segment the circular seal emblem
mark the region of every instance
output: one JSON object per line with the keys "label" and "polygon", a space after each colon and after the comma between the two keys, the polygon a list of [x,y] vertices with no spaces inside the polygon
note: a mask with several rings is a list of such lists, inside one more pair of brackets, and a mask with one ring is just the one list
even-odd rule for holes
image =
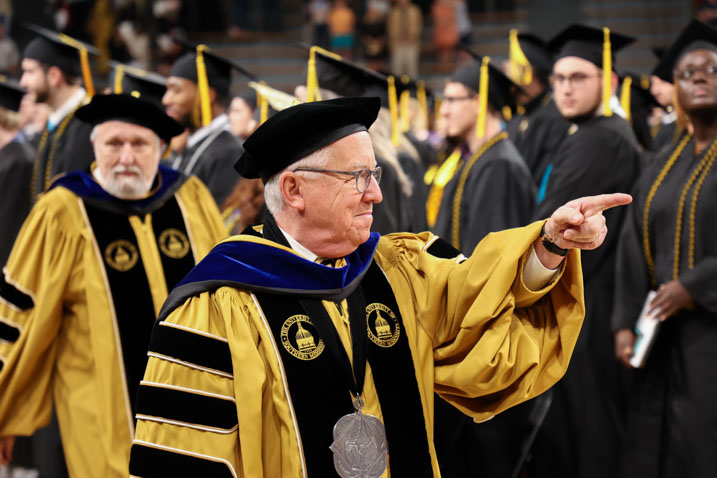
{"label": "circular seal emblem", "polygon": [[170,228],[163,231],[160,235],[158,240],[160,249],[166,256],[176,259],[180,259],[186,256],[190,248],[189,241],[186,235],[177,229]]}
{"label": "circular seal emblem", "polygon": [[303,360],[312,360],[318,357],[323,351],[325,347],[323,340],[319,337],[317,332],[309,317],[305,315],[295,315],[290,317],[283,323],[280,334],[282,344],[287,351],[296,358]]}
{"label": "circular seal emblem", "polygon": [[136,246],[130,242],[125,240],[115,240],[108,245],[104,253],[105,260],[108,265],[114,269],[122,272],[130,270],[137,262],[139,255]]}
{"label": "circular seal emblem", "polygon": [[372,303],[366,307],[367,322],[368,330],[368,337],[377,345],[381,347],[388,348],[394,345],[397,341],[400,335],[400,326],[396,317],[392,310],[384,304],[378,303]]}

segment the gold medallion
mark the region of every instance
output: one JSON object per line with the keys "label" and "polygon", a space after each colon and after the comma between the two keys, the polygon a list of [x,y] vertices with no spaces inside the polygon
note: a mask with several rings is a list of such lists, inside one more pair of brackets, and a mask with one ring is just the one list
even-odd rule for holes
{"label": "gold medallion", "polygon": [[158,240],[160,249],[166,256],[176,259],[180,259],[186,256],[190,248],[189,241],[186,235],[177,229],[170,228],[163,231],[160,235]]}
{"label": "gold medallion", "polygon": [[295,315],[288,318],[282,326],[280,334],[282,344],[287,351],[296,358],[303,360],[312,360],[319,356],[323,351],[325,347],[323,340],[319,338],[316,330],[309,317],[305,315]]}
{"label": "gold medallion", "polygon": [[137,262],[139,255],[136,246],[130,242],[125,240],[115,240],[108,245],[104,253],[104,257],[107,264],[114,269],[122,272],[130,270]]}
{"label": "gold medallion", "polygon": [[400,335],[400,326],[396,317],[392,310],[384,304],[378,303],[372,303],[366,307],[368,336],[372,342],[381,347],[388,348],[394,345],[397,341]]}

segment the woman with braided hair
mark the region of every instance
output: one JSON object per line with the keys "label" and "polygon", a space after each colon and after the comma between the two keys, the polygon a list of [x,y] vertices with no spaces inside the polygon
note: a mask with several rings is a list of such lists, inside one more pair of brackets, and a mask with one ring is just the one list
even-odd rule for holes
{"label": "woman with braided hair", "polygon": [[714,401],[717,394],[717,376],[714,372],[714,362],[717,355],[717,216],[717,168],[714,164],[717,157],[717,30],[694,20],[681,35],[662,60],[673,73],[678,104],[692,125],[692,133],[685,132],[672,149],[664,150],[644,173],[634,194],[636,199],[622,233],[620,242],[613,325],[617,358],[628,366],[635,344],[634,326],[649,290],[656,290],[656,295],[646,307],[662,321],[657,338],[643,368],[634,372],[635,387],[631,400],[623,469],[624,476],[667,477],[717,476],[717,435],[714,431],[717,417]]}

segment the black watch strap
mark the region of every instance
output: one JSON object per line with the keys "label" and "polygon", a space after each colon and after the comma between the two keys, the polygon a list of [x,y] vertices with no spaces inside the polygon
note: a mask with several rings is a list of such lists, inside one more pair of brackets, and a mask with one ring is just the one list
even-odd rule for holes
{"label": "black watch strap", "polygon": [[566,256],[569,250],[570,249],[565,249],[558,246],[549,239],[545,231],[545,224],[544,224],[541,231],[541,241],[544,247],[550,252],[557,255],[562,256]]}

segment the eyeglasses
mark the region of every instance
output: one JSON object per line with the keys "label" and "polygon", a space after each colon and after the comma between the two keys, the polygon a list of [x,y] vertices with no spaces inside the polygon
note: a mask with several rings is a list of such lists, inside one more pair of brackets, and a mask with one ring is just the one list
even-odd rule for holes
{"label": "eyeglasses", "polygon": [[381,181],[382,170],[381,166],[377,166],[373,169],[364,168],[357,171],[347,171],[326,169],[302,167],[294,169],[293,172],[309,172],[324,173],[337,174],[350,175],[355,177],[356,184],[355,182],[357,192],[362,193],[368,188],[372,177],[375,179],[377,184]]}
{"label": "eyeglasses", "polygon": [[695,67],[691,67],[680,70],[675,70],[674,74],[677,79],[684,81],[688,81],[694,78],[694,76],[700,71],[706,78],[713,78],[717,77],[717,65],[709,65],[699,68]]}
{"label": "eyeglasses", "polygon": [[588,79],[593,78],[600,78],[601,75],[589,75],[582,73],[576,73],[569,76],[560,75],[560,74],[551,75],[550,81],[553,87],[558,86],[562,86],[566,83],[576,88],[584,86]]}

